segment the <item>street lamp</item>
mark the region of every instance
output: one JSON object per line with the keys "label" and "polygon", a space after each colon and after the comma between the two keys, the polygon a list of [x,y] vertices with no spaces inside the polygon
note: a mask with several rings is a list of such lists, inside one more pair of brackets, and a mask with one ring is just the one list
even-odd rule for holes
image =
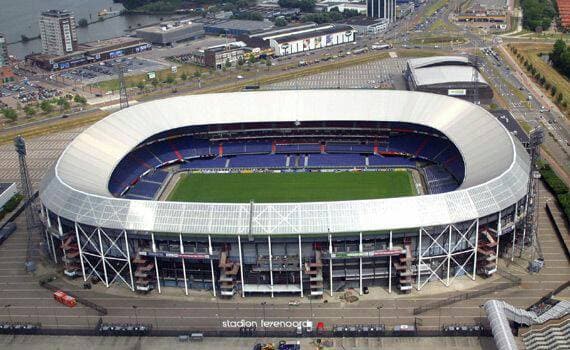
{"label": "street lamp", "polygon": [[381,310],[383,307],[383,306],[381,303],[380,305],[375,308],[378,310],[378,326],[380,326],[381,322]]}

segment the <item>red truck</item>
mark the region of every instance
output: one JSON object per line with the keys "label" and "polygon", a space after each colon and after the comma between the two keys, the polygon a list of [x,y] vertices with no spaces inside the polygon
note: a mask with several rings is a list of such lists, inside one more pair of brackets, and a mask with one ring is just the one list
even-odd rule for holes
{"label": "red truck", "polygon": [[69,307],[73,307],[77,305],[77,302],[75,298],[71,296],[60,290],[57,290],[53,295],[55,300]]}

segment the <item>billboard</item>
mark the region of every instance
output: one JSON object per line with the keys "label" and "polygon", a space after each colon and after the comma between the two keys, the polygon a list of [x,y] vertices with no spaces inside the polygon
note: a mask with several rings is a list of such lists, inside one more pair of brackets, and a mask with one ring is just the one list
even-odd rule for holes
{"label": "billboard", "polygon": [[451,96],[466,96],[466,89],[448,89],[448,95]]}

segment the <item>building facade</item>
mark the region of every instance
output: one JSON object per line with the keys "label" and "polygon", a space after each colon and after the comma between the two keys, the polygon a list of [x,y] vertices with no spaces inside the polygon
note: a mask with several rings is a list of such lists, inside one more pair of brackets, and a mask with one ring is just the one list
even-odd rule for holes
{"label": "building facade", "polygon": [[72,12],[67,10],[49,10],[42,13],[39,23],[40,33],[42,45],[42,51],[44,54],[59,55],[69,54],[77,50],[78,42],[76,28],[76,22]]}
{"label": "building facade", "polygon": [[0,34],[0,67],[6,66],[8,65],[9,59],[7,48],[7,41],[5,36],[1,33]]}
{"label": "building facade", "polygon": [[396,0],[367,0],[367,11],[368,17],[375,18],[383,18],[387,19],[391,22],[394,22],[396,19]]}
{"label": "building facade", "polygon": [[193,40],[204,36],[205,33],[203,23],[195,23],[188,21],[178,21],[176,22],[164,23],[159,26],[153,26],[137,30],[135,35],[153,44],[160,45],[171,45],[174,43],[189,40]]}

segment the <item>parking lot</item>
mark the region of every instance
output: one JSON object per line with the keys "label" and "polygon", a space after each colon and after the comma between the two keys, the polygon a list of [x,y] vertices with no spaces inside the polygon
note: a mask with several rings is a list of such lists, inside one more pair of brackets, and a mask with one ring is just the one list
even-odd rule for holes
{"label": "parking lot", "polygon": [[389,58],[341,69],[308,76],[274,84],[264,87],[264,89],[271,90],[296,89],[329,89],[334,88],[371,89],[380,88],[405,89],[405,85],[402,74],[405,68],[407,58]]}
{"label": "parking lot", "polygon": [[83,84],[91,84],[107,80],[114,79],[116,76],[116,66],[120,63],[124,64],[126,69],[125,75],[131,75],[145,73],[165,69],[169,67],[164,64],[137,57],[127,57],[117,60],[111,60],[94,64],[83,66],[65,71],[58,74],[59,76],[72,81]]}
{"label": "parking lot", "polygon": [[14,108],[17,103],[23,104],[45,100],[48,100],[59,96],[63,93],[59,90],[50,88],[46,88],[36,82],[25,79],[17,83],[16,82],[4,84],[0,87],[0,106],[4,107],[8,106]]}

